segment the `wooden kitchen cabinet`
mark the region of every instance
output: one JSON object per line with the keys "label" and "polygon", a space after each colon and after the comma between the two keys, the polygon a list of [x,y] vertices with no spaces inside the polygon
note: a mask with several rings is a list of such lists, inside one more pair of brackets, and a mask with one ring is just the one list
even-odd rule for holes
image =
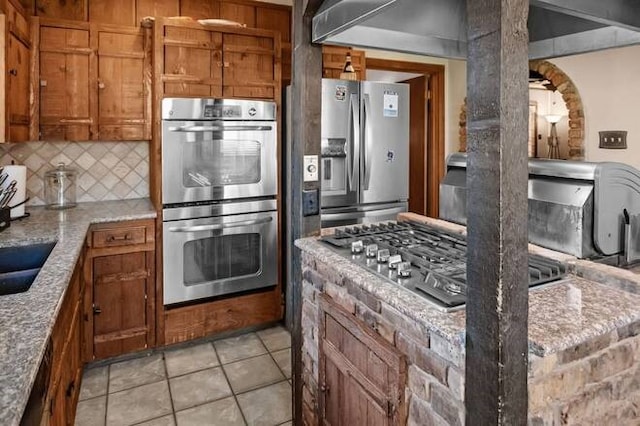
{"label": "wooden kitchen cabinet", "polygon": [[36,109],[40,113],[32,122],[32,138],[44,140],[141,140],[150,138],[151,114],[151,47],[146,31],[141,28],[44,19],[34,24],[39,47],[36,59],[39,66],[39,79],[35,73],[34,91],[39,94]]}
{"label": "wooden kitchen cabinet", "polygon": [[88,16],[87,0],[35,0],[35,9],[36,15],[43,17],[55,19],[62,19],[86,21]]}
{"label": "wooden kitchen cabinet", "polygon": [[81,356],[82,338],[82,298],[84,291],[83,271],[85,256],[83,251],[73,273],[52,332],[52,356],[51,373],[45,406],[44,418],[42,424],[54,426],[73,425],[75,416],[75,408],[78,400],[82,373],[82,360]]}
{"label": "wooden kitchen cabinet", "polygon": [[85,269],[85,276],[88,282],[84,297],[85,338],[84,357],[86,361],[100,359],[145,349],[155,345],[155,225],[152,219],[126,222],[102,224],[92,226],[88,238],[90,264]]}
{"label": "wooden kitchen cabinet", "polygon": [[319,385],[320,389],[319,402],[320,424],[331,425],[400,425],[406,422],[406,406],[404,396],[406,377],[406,359],[395,348],[326,296],[322,295],[319,299],[320,324],[319,329],[320,348],[319,359]]}
{"label": "wooden kitchen cabinet", "polygon": [[0,85],[3,89],[0,101],[0,142],[16,142],[29,140],[30,106],[30,59],[31,55],[30,26],[28,20],[22,13],[20,4],[16,6],[8,1],[4,4],[5,14],[0,16],[0,30],[3,36],[0,40],[0,60],[3,72],[0,78]]}
{"label": "wooden kitchen cabinet", "polygon": [[90,98],[91,67],[94,60],[93,50],[90,45],[89,24],[69,21],[47,21],[41,20],[39,28],[39,77],[38,81],[39,91],[39,140],[91,140],[91,128],[94,124]]}
{"label": "wooden kitchen cabinet", "polygon": [[150,43],[146,39],[144,29],[133,27],[118,27],[99,25],[93,25],[91,31],[92,48],[97,52],[97,75],[95,84],[97,92],[97,115],[98,129],[97,140],[144,140],[150,138],[150,92],[151,82],[149,72],[151,65]]}
{"label": "wooden kitchen cabinet", "polygon": [[280,85],[280,53],[279,36],[275,32],[224,26],[203,26],[194,22],[185,22],[168,19],[156,19],[155,23],[148,22],[148,25],[154,25],[154,48],[155,98],[157,102],[164,97],[178,96],[195,97],[209,96],[214,97],[275,99],[279,97]]}

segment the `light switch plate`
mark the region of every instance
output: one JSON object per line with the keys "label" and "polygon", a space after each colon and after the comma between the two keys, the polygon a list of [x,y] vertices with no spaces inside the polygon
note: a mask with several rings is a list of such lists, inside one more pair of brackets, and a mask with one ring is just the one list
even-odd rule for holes
{"label": "light switch plate", "polygon": [[318,181],[319,168],[318,155],[304,155],[304,173],[303,182],[314,182]]}
{"label": "light switch plate", "polygon": [[606,149],[627,149],[627,131],[599,131],[599,147]]}

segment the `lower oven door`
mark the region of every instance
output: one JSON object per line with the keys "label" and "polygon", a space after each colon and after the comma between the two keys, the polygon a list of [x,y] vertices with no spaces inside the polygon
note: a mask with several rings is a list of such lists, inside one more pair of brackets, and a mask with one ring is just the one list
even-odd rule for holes
{"label": "lower oven door", "polygon": [[267,212],[175,221],[163,223],[164,304],[166,305],[272,286],[277,285],[277,212]]}

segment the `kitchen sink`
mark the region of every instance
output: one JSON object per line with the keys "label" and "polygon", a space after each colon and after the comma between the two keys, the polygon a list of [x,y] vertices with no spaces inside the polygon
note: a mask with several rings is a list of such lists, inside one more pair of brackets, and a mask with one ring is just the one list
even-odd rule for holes
{"label": "kitchen sink", "polygon": [[45,243],[11,247],[0,248],[0,295],[14,294],[26,291],[29,289],[49,255],[53,249],[56,243]]}

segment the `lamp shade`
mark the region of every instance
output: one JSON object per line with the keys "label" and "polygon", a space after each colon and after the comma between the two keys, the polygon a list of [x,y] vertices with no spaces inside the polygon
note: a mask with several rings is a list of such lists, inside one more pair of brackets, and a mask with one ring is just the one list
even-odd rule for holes
{"label": "lamp shade", "polygon": [[563,116],[561,115],[545,115],[545,119],[550,123],[557,123],[561,120]]}

